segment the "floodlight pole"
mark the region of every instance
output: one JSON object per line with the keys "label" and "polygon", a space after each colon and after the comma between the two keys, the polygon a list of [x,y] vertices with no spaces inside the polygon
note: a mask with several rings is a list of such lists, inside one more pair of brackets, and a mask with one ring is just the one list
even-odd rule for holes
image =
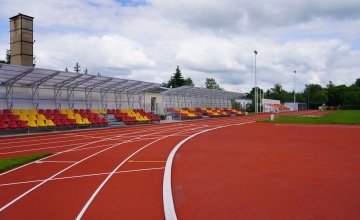
{"label": "floodlight pole", "polygon": [[254,105],[255,103],[255,114],[259,113],[258,112],[258,93],[257,84],[257,80],[256,65],[256,56],[258,52],[255,50],[254,49],[255,59],[255,96],[254,103],[255,101]]}
{"label": "floodlight pole", "polygon": [[295,107],[296,98],[295,93],[295,83],[296,69],[294,72],[294,109]]}

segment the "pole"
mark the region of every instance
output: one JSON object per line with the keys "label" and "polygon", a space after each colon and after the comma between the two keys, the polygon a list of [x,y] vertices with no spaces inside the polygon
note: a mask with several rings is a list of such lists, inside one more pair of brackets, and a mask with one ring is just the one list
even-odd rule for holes
{"label": "pole", "polygon": [[254,102],[255,108],[255,114],[259,113],[258,112],[258,95],[257,82],[256,67],[256,58],[257,52],[258,51],[254,50],[255,58],[255,100],[254,98],[255,104]]}
{"label": "pole", "polygon": [[260,98],[259,103],[260,101],[260,111],[259,111],[261,114],[262,110],[262,92],[261,88],[259,88]]}
{"label": "pole", "polygon": [[295,83],[296,69],[294,72],[294,109],[295,107],[296,98],[295,95]]}

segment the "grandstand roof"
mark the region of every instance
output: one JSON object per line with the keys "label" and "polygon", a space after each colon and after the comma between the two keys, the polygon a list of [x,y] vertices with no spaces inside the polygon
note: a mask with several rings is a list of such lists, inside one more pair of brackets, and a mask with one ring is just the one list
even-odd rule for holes
{"label": "grandstand roof", "polygon": [[75,87],[85,89],[94,89],[107,91],[130,92],[146,92],[155,90],[162,86],[162,84],[133,80],[124,79],[107,77],[95,75],[62,71],[21,66],[5,64],[0,64],[0,84],[4,86],[12,84],[20,84],[21,86],[30,87],[38,85],[57,87],[68,87],[73,88]]}
{"label": "grandstand roof", "polygon": [[172,95],[191,96],[195,96],[207,97],[223,99],[232,99],[245,97],[245,94],[243,93],[231,92],[222,90],[212,89],[203,88],[188,86],[182,86],[180,87],[179,87],[162,92],[162,94],[167,95]]}

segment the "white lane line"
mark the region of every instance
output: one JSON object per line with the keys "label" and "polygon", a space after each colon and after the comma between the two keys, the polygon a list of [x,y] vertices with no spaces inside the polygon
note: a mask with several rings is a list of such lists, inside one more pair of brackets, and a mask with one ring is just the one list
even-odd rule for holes
{"label": "white lane line", "polygon": [[[110,174],[108,171],[107,173],[103,173],[91,174],[81,175],[64,177],[54,178],[49,181],[51,181],[69,179],[73,179],[78,178],[89,177],[105,175],[109,175]],[[128,173],[145,171],[160,170],[166,168],[164,167],[159,167],[157,168],[151,168],[132,170],[128,170],[115,172],[115,174]],[[10,183],[0,184],[0,187],[4,186],[17,185],[23,184],[27,184],[31,183],[44,181],[44,179],[40,180],[36,180],[28,181],[16,182]]]}
{"label": "white lane line", "polygon": [[193,138],[196,136],[209,131],[231,126],[247,124],[256,122],[254,121],[248,121],[250,122],[246,122],[230,125],[226,125],[213,128],[202,131],[192,135],[186,138],[177,144],[171,152],[168,157],[165,167],[163,183],[163,199],[165,219],[168,220],[177,220],[177,215],[176,215],[174,203],[172,194],[171,181],[171,171],[173,160],[177,151],[184,143]]}
{"label": "white lane line", "polygon": [[122,143],[115,144],[107,148],[90,155],[79,161],[58,172],[41,182],[39,184],[28,190],[27,191],[11,201],[2,207],[0,208],[0,212],[2,211],[14,203],[19,200],[23,197],[39,187],[49,181],[67,170],[80,163],[90,158],[107,150],[115,147],[122,144],[127,143],[125,142],[120,142]]}
{"label": "white lane line", "polygon": [[[99,142],[111,140],[119,136],[123,136],[125,134],[118,134],[117,136],[113,136],[99,140],[91,142],[85,143],[77,147],[72,148],[64,151],[59,152],[56,154],[51,155],[47,157],[37,160],[38,161],[39,161],[50,158],[62,153],[65,153],[77,150],[79,149],[80,150],[85,146],[97,143]],[[9,173],[30,165],[36,162],[32,162],[27,164],[26,164],[10,170],[2,173],[0,173],[0,176],[2,176]],[[158,131],[163,131],[161,130],[167,129],[164,131],[168,131],[170,129],[168,128],[175,129],[179,128],[179,126],[163,126],[159,128]],[[154,129],[141,129],[138,131],[132,133],[142,133],[145,131],[154,131]],[[50,144],[52,143],[47,143]],[[70,145],[65,145],[68,146]],[[100,133],[102,133],[101,131]],[[60,147],[62,147],[61,145]],[[56,146],[55,148],[57,148]]]}
{"label": "white lane line", "polygon": [[[0,212],[7,208],[8,207],[22,198],[42,185],[54,178],[67,170],[86,160],[103,152],[113,148],[119,145],[124,144],[130,142],[128,141],[125,141],[118,143],[110,146],[110,147],[107,148],[90,155],[79,161],[56,173],[43,181],[37,185],[30,189],[2,207],[0,208]],[[146,134],[142,136],[145,137],[153,134],[155,133],[149,133],[151,134]],[[69,151],[73,149],[69,149],[69,150],[58,153],[57,155],[61,153],[64,153]],[[3,175],[9,172],[5,172],[5,173],[0,174],[0,176]],[[129,159],[127,158],[123,163],[127,161]],[[169,130],[170,129],[166,129],[167,133]],[[179,127],[175,127],[174,130],[178,128]],[[112,176],[114,171],[110,174]],[[140,132],[144,131],[142,130],[138,131]],[[48,158],[53,156],[54,155],[47,157]],[[25,167],[23,166],[22,166],[18,168]],[[100,141],[96,141],[94,142],[98,142]],[[84,147],[86,145],[85,143]],[[78,149],[80,147],[79,145]],[[15,167],[14,171],[16,169]],[[166,137],[165,135],[164,138]]]}
{"label": "white lane line", "polygon": [[[119,168],[125,163],[132,157],[139,152],[152,144],[161,140],[179,133],[179,132],[176,133],[167,135],[151,142],[147,144],[140,148],[130,155],[119,164],[107,177],[99,186],[84,206],[76,218],[76,220],[79,220],[83,216],[85,212],[96,196],[100,191],[103,187]],[[182,132],[181,130],[180,132]]]}
{"label": "white lane line", "polygon": [[39,163],[37,164],[46,163],[75,163],[78,161],[36,161],[33,163]]}

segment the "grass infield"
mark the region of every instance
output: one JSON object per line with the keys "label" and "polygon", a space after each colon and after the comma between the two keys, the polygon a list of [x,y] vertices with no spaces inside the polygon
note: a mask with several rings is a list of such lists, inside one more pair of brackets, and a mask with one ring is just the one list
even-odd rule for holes
{"label": "grass infield", "polygon": [[[331,111],[328,111],[328,114],[321,116],[312,115],[292,116],[281,116],[277,118],[276,117],[274,121],[271,121],[277,123],[298,123],[319,124],[349,124],[360,125],[360,110],[335,110]],[[271,122],[270,120],[263,120],[260,122]]]}
{"label": "grass infield", "polygon": [[0,173],[11,169],[34,161],[48,156],[52,155],[52,153],[40,153],[42,154],[38,154],[26,156],[21,157],[13,158],[0,159]]}

